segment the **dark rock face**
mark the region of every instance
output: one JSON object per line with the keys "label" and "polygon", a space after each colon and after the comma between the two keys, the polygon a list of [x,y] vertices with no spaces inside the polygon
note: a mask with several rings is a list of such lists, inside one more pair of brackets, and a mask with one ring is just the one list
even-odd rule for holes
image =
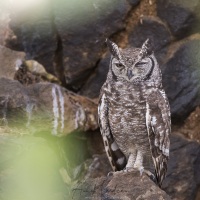
{"label": "dark rock face", "polygon": [[129,2],[132,6],[137,6],[135,5],[139,4],[140,0],[128,0]]}
{"label": "dark rock face", "polygon": [[22,59],[23,61],[25,57],[25,53],[24,52],[20,52],[14,51],[10,49],[3,46],[0,46],[0,77],[8,78],[9,79],[13,79],[16,71],[19,66],[18,66],[21,62]]}
{"label": "dark rock face", "polygon": [[142,45],[146,40],[148,37],[152,43],[153,49],[153,51],[155,51],[159,50],[164,46],[168,44],[169,44],[172,39],[172,37],[169,31],[166,26],[159,18],[151,16],[145,16],[141,18],[141,19],[133,29],[129,36],[129,45],[135,47],[139,47],[140,49]]}
{"label": "dark rock face", "polygon": [[[88,78],[96,64],[99,60],[103,52],[105,39],[111,35],[123,29],[126,15],[130,9],[130,5],[125,0],[121,1],[114,0],[110,1],[101,1],[97,0],[91,3],[89,0],[83,2],[79,1],[74,2],[70,1],[62,1],[60,0],[53,5],[49,3],[44,9],[40,8],[39,16],[35,16],[35,13],[29,13],[29,17],[24,21],[20,21],[20,19],[12,19],[11,27],[23,46],[18,48],[25,51],[27,59],[32,59],[36,60],[46,67],[47,72],[58,76],[66,87],[75,90],[79,90],[86,79]],[[7,41],[8,46],[12,47],[12,38]],[[13,40],[13,48],[17,48],[15,44],[17,42]],[[35,10],[38,13],[37,7]]]}
{"label": "dark rock face", "polygon": [[[67,2],[60,7],[55,9],[55,23],[60,37],[62,41],[63,55],[63,64],[65,77],[68,87],[75,90],[79,89],[90,74],[95,66],[97,62],[100,58],[103,50],[104,43],[106,38],[120,30],[124,28],[124,22],[126,15],[130,8],[126,1],[119,1],[115,0],[109,1],[99,1],[97,0],[92,3],[89,1],[85,1],[84,4],[77,5],[77,3]],[[80,16],[78,17],[74,14],[80,10],[81,8]]]}
{"label": "dark rock face", "polygon": [[[18,39],[17,43],[21,43],[21,47],[17,45],[15,40],[13,43],[12,38],[7,38],[7,46],[12,47],[17,50],[25,51],[26,55],[26,59],[32,59],[36,60],[45,66],[46,69],[49,73],[56,74],[56,70],[54,68],[54,59],[55,53],[57,49],[57,38],[56,31],[53,25],[51,11],[48,5],[40,8],[37,7],[30,11],[25,11],[29,14],[23,12],[20,14],[18,13],[17,17],[11,15],[11,23],[10,25],[15,34]],[[24,18],[23,14],[26,16]]]}
{"label": "dark rock face", "polygon": [[140,176],[140,172],[135,172],[127,173],[120,172],[116,173],[112,176],[86,180],[86,181],[76,186],[72,189],[72,198],[77,199],[88,199],[86,198],[98,200],[117,199],[123,200],[127,199],[128,200],[143,199],[147,200],[156,199],[170,200],[171,198],[163,191],[159,188],[145,175]]}
{"label": "dark rock face", "polygon": [[200,90],[200,53],[199,49],[200,41],[200,35],[195,35],[182,42],[172,46],[170,50],[169,49],[170,54],[166,62],[163,66],[163,84],[170,102],[172,116],[174,120],[180,121],[184,119],[196,106],[200,104],[199,92]]}
{"label": "dark rock face", "polygon": [[199,2],[198,0],[186,1],[188,0],[181,1],[183,0],[157,0],[157,11],[158,15],[162,20],[167,22],[173,34],[178,37],[183,37],[188,35],[191,31],[194,25],[194,22],[198,19],[199,7]]}
{"label": "dark rock face", "polygon": [[169,160],[168,171],[165,181],[164,179],[163,187],[162,187],[166,193],[170,195],[173,199],[190,200],[195,199],[198,189],[200,185],[200,146],[197,142],[189,141],[185,139],[179,135],[172,135],[171,140],[170,158]]}
{"label": "dark rock face", "polygon": [[100,90],[102,86],[106,80],[107,74],[109,69],[109,65],[111,57],[110,53],[107,53],[104,58],[102,58],[94,72],[89,78],[83,87],[81,88],[80,93],[82,95],[87,96],[91,98],[98,98],[100,91]]}

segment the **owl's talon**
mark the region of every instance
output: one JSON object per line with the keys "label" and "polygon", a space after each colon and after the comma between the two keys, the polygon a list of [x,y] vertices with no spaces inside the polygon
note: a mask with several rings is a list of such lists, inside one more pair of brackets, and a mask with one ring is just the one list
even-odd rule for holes
{"label": "owl's talon", "polygon": [[108,173],[107,176],[108,177],[109,177],[113,176],[114,172],[113,173],[112,171]]}
{"label": "owl's talon", "polygon": [[140,175],[141,177],[144,171],[144,167],[140,167],[139,169],[140,173]]}
{"label": "owl's talon", "polygon": [[156,179],[155,175],[149,171],[148,170],[144,170],[144,172],[152,181],[156,183],[157,182]]}

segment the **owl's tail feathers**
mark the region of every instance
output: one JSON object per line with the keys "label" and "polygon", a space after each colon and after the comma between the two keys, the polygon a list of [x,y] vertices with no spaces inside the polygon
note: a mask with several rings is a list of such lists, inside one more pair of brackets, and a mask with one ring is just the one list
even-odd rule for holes
{"label": "owl's tail feathers", "polygon": [[159,155],[158,157],[154,157],[153,160],[155,168],[155,173],[158,186],[161,188],[162,184],[163,181],[166,175],[167,169],[167,165],[168,157],[167,157],[163,155]]}

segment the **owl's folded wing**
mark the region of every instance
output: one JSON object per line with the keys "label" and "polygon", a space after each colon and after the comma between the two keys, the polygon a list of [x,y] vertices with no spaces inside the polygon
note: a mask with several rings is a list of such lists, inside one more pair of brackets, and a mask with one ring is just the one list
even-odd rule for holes
{"label": "owl's folded wing", "polygon": [[108,105],[105,94],[103,94],[100,98],[98,109],[99,122],[100,130],[102,135],[103,141],[108,158],[113,170],[113,171],[117,171],[122,170],[125,168],[126,164],[126,158],[119,148],[112,134],[109,123],[108,114],[108,109],[109,111]]}
{"label": "owl's folded wing", "polygon": [[167,98],[164,91],[156,89],[148,96],[147,100],[147,104],[146,121],[149,138],[151,151],[152,152],[152,156],[155,168],[156,176],[158,183],[161,187],[162,182],[165,177],[167,169],[167,163],[169,156],[169,150],[170,144],[169,135],[171,131],[171,126],[170,109]]}

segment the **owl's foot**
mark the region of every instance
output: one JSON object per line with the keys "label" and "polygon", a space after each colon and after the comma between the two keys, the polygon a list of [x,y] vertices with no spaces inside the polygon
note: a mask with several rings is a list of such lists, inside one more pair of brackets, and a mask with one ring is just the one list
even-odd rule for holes
{"label": "owl's foot", "polygon": [[114,176],[112,175],[122,173],[125,171],[122,170],[120,171],[112,171],[107,174],[108,178],[110,176]]}
{"label": "owl's foot", "polygon": [[144,170],[144,172],[150,179],[156,183],[156,178],[154,174],[147,170]]}
{"label": "owl's foot", "polygon": [[122,171],[125,172],[132,172],[136,170],[132,167],[127,167]]}

